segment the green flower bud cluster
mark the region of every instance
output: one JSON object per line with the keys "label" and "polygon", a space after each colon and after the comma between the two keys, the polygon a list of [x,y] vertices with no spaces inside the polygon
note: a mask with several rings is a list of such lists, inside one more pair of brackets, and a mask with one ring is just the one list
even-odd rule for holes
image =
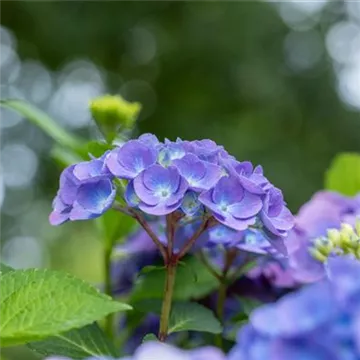
{"label": "green flower bud cluster", "polygon": [[327,232],[327,236],[316,238],[310,250],[311,255],[316,259],[322,262],[326,261],[330,255],[353,255],[355,258],[360,259],[360,220],[357,220],[355,227],[345,223],[341,224],[341,229],[329,229]]}
{"label": "green flower bud cluster", "polygon": [[94,99],[90,103],[90,110],[93,117],[104,135],[108,141],[112,141],[121,131],[130,130],[134,127],[137,117],[141,109],[141,105],[137,102],[131,103],[125,100],[120,96],[105,95]]}

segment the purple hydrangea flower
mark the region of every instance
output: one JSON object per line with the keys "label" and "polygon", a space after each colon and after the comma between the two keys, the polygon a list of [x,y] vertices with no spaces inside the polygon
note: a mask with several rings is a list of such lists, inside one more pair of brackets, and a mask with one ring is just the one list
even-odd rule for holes
{"label": "purple hydrangea flower", "polygon": [[214,141],[207,139],[197,140],[189,142],[190,141],[184,142],[184,144],[188,152],[196,155],[200,159],[209,162],[214,163],[218,163],[219,157],[225,153],[227,154],[222,146],[217,145]]}
{"label": "purple hydrangea flower", "polygon": [[286,261],[283,261],[279,259],[267,259],[263,258],[265,259],[260,259],[258,266],[250,270],[247,275],[249,278],[254,279],[258,278],[261,276],[267,279],[272,286],[280,288],[292,288],[298,285],[298,282],[294,278],[291,270],[287,265]]}
{"label": "purple hydrangea flower", "polygon": [[[322,191],[315,194],[310,201],[303,205],[295,218],[295,227],[289,235],[293,238],[288,242],[289,261],[289,265],[295,279],[301,282],[311,282],[319,280],[325,276],[325,272],[324,263],[316,259],[311,255],[310,250],[313,246],[314,240],[321,236],[325,236],[328,229],[340,229],[341,223],[346,222],[354,226],[356,216],[360,215],[360,196],[351,198],[329,191]],[[293,246],[290,250],[289,246]]]}
{"label": "purple hydrangea flower", "polygon": [[101,216],[113,203],[115,196],[115,189],[112,183],[112,177],[109,173],[102,160],[97,159],[86,162],[83,162],[76,165],[72,165],[66,168],[62,173],[60,177],[60,185],[58,193],[53,202],[53,210],[48,219],[52,225],[58,225],[70,220],[82,220],[95,218]]}
{"label": "purple hydrangea flower", "polygon": [[203,213],[204,210],[204,206],[198,201],[198,194],[192,191],[188,191],[185,195],[182,202],[181,206],[181,210],[183,211],[186,216],[190,217],[199,216]]}
{"label": "purple hydrangea flower", "polygon": [[282,191],[272,186],[267,193],[264,201],[264,205],[260,214],[260,218],[268,231],[276,236],[282,237],[286,236],[288,231],[292,228],[294,224],[294,220],[292,215],[290,211],[286,208],[282,193]]}
{"label": "purple hydrangea flower", "polygon": [[138,207],[143,211],[149,214],[156,215],[165,215],[174,211],[180,207],[184,196],[188,188],[188,184],[186,180],[181,177],[177,169],[172,166],[165,168],[159,165],[152,165],[145,170],[138,176],[134,179],[133,186],[134,192],[140,201]]}
{"label": "purple hydrangea flower", "polygon": [[263,174],[263,170],[261,166],[253,167],[252,163],[249,161],[240,162],[234,159],[228,159],[224,161],[224,165],[227,170],[230,174],[234,174],[239,178],[240,182],[245,189],[252,193],[257,194],[263,194],[271,188],[272,186],[267,178]]}
{"label": "purple hydrangea flower", "polygon": [[357,198],[350,198],[334,192],[326,191],[319,191],[310,200],[301,207],[296,217],[296,225],[304,234],[307,237],[315,238],[326,234],[326,231],[331,228],[339,228],[342,222],[347,222],[354,226],[354,222],[349,219],[358,212],[360,215],[360,205],[357,201]]}
{"label": "purple hydrangea flower", "polygon": [[165,143],[160,147],[158,158],[158,162],[162,165],[166,167],[171,165],[172,164],[174,160],[183,158],[186,154],[186,151],[184,145],[181,141],[176,142],[172,142],[167,139],[165,139]]}
{"label": "purple hydrangea flower", "polygon": [[158,139],[155,135],[148,133],[144,133],[146,134],[142,134],[138,139],[138,140],[147,145],[151,147],[156,147],[161,144],[160,143]]}
{"label": "purple hydrangea flower", "polygon": [[208,190],[214,186],[219,180],[223,176],[223,172],[221,167],[217,165],[200,160],[198,157],[192,154],[188,154],[180,159],[174,160],[173,164],[178,170],[181,176],[185,178],[187,181],[191,190],[198,191]]}
{"label": "purple hydrangea flower", "polygon": [[241,231],[237,231],[230,228],[222,224],[218,224],[208,230],[208,234],[209,239],[208,246],[218,245],[222,245],[228,248],[236,248],[240,250],[257,254],[268,254],[277,252],[275,248],[273,248],[271,244],[262,232],[258,230],[253,229],[249,229]]}
{"label": "purple hydrangea flower", "polygon": [[144,170],[156,163],[158,153],[154,146],[149,145],[150,141],[146,141],[142,140],[131,140],[124,144],[123,146],[111,151],[106,160],[106,165],[114,176],[125,179],[133,179]]}
{"label": "purple hydrangea flower", "polygon": [[263,204],[260,196],[246,191],[236,177],[233,176],[229,177],[222,177],[216,185],[211,189],[202,193],[199,197],[199,201],[212,211],[213,215],[219,222],[236,230],[243,230],[247,229],[249,225],[254,225],[255,223],[256,217],[262,208]]}
{"label": "purple hydrangea flower", "polygon": [[360,358],[360,349],[358,345],[359,335],[358,321],[360,314],[360,284],[358,280],[360,275],[360,262],[347,258],[336,258],[329,261],[328,268],[329,278],[303,288],[282,298],[276,304],[269,304],[256,309],[251,315],[249,324],[240,330],[237,340],[237,344],[232,350],[229,357],[230,360],[240,359],[255,360],[267,359],[272,360],[304,359],[325,360],[341,360],[346,359],[355,360]]}

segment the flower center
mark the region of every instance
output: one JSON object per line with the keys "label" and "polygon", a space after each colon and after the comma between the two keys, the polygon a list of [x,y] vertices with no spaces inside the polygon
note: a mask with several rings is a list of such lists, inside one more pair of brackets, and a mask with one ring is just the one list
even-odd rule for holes
{"label": "flower center", "polygon": [[221,211],[226,212],[227,212],[228,207],[227,204],[223,203],[221,205],[220,203],[220,207],[219,205]]}

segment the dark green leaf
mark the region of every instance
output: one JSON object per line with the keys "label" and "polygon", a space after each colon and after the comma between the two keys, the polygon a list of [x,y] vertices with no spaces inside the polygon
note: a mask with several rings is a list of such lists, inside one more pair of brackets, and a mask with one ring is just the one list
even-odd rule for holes
{"label": "dark green leaf", "polygon": [[172,306],[169,323],[169,327],[168,332],[171,333],[182,331],[196,331],[213,333],[217,334],[222,332],[222,328],[220,323],[218,319],[214,316],[213,312],[207,308],[197,303],[187,302],[175,302]]}
{"label": "dark green leaf", "polygon": [[[218,281],[213,276],[199,260],[193,256],[189,256],[183,260],[186,266],[177,266],[173,299],[178,300],[187,300],[193,298],[199,298],[208,294],[218,287]],[[163,290],[165,279],[165,269],[157,271],[154,271],[140,276],[134,287],[131,298],[132,302],[138,301],[144,299],[149,299],[153,298],[162,299],[163,295]],[[194,281],[195,277],[198,281]]]}
{"label": "dark green leaf", "polygon": [[94,323],[79,329],[75,329],[65,333],[59,334],[39,342],[28,343],[28,347],[41,354],[47,356],[54,355],[65,356],[74,359],[83,359],[92,356],[105,356],[118,357],[119,355],[116,349],[96,323]]}
{"label": "dark green leaf", "polygon": [[160,299],[145,299],[132,303],[132,306],[134,310],[142,313],[152,313],[160,315],[161,311],[162,304],[162,300]]}
{"label": "dark green leaf", "polygon": [[[60,126],[50,117],[45,113],[34,106],[27,103],[25,101],[12,99],[9,99],[0,101],[0,106],[13,110],[19,113],[32,122],[44,131],[48,135],[53,138],[56,142],[64,146],[73,150],[77,153],[83,154],[82,148],[84,143],[82,139],[78,138],[73,135],[69,133]],[[4,118],[2,121],[6,121]]]}
{"label": "dark green leaf", "polygon": [[154,271],[160,271],[158,270],[164,271],[165,267],[166,266],[159,266],[151,265],[147,265],[149,266],[145,266],[141,269],[140,274],[144,274]]}
{"label": "dark green leaf", "polygon": [[325,176],[325,186],[327,190],[336,191],[348,196],[353,196],[360,192],[360,154],[354,153],[342,153],[337,155],[333,161]]}
{"label": "dark green leaf", "polygon": [[239,299],[240,304],[239,308],[241,308],[244,314],[246,314],[248,317],[254,309],[262,305],[262,301],[261,303],[259,300],[243,297],[237,297],[238,301]]}

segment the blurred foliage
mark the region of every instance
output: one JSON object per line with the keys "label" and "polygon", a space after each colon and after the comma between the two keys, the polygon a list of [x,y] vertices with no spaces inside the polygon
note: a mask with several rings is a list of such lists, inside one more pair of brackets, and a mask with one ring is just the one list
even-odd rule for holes
{"label": "blurred foliage", "polygon": [[360,191],[360,154],[352,153],[343,153],[338,155],[337,155],[326,174],[325,183],[326,190],[327,189],[339,192],[345,195],[352,196],[357,195]]}
{"label": "blurred foliage", "polygon": [[[38,59],[55,71],[67,60],[77,58],[88,58],[107,72],[107,86],[110,92],[118,92],[123,84],[124,97],[143,103],[144,108],[140,117],[139,132],[153,132],[161,137],[203,138],[209,137],[224,145],[240,159],[250,159],[256,163],[262,163],[271,180],[285,191],[288,202],[294,210],[315,191],[322,187],[323,174],[333,156],[340,150],[360,151],[359,135],[360,131],[359,114],[345,110],[333,87],[333,70],[321,44],[322,56],[314,66],[304,71],[297,72],[288,67],[284,59],[283,42],[289,31],[272,4],[259,2],[223,3],[167,2],[18,2],[4,2],[3,7],[2,24],[14,31],[19,40],[19,53],[21,57]],[[340,5],[329,3],[312,31],[323,37],[330,25],[341,18],[341,12],[334,12]]]}

